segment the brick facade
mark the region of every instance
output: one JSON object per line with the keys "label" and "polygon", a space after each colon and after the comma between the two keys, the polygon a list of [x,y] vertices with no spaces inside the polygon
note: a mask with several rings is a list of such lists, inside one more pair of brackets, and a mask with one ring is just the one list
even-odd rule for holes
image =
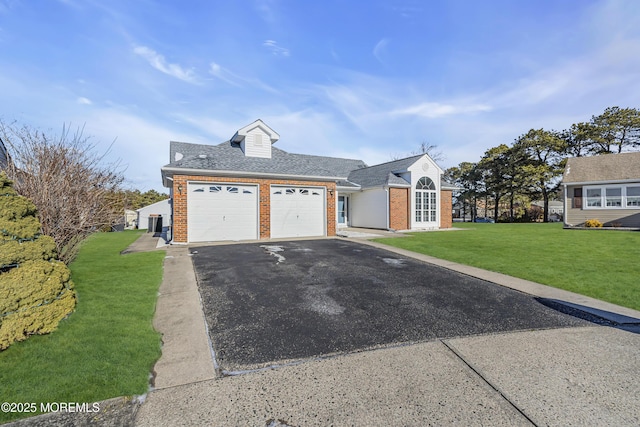
{"label": "brick facade", "polygon": [[258,185],[259,189],[259,233],[260,239],[270,239],[270,185],[310,186],[326,187],[326,231],[328,236],[336,236],[336,182],[328,182],[266,179],[220,177],[189,175],[173,175],[173,241],[184,243],[188,242],[187,223],[187,204],[188,182],[219,183],[238,183]]}
{"label": "brick facade", "polygon": [[389,227],[394,230],[404,230],[409,229],[410,219],[409,221],[410,205],[409,193],[410,189],[406,188],[389,188]]}
{"label": "brick facade", "polygon": [[440,190],[440,228],[452,228],[452,190]]}

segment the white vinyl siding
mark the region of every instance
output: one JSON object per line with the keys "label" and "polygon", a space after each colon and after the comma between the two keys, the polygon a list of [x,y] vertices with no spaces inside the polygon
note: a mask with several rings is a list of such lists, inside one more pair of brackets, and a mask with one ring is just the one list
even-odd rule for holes
{"label": "white vinyl siding", "polygon": [[172,210],[169,199],[165,200],[161,201],[141,208],[136,211],[137,215],[137,224],[139,229],[148,229],[148,221],[150,215],[162,215],[162,222],[163,226],[169,226],[171,219],[171,210]]}
{"label": "white vinyl siding", "polygon": [[271,238],[306,237],[326,236],[325,226],[326,220],[325,188],[315,187],[272,186],[270,203],[271,207],[270,224]]}
{"label": "white vinyl siding", "polygon": [[252,157],[269,158],[271,157],[271,143],[269,135],[259,127],[256,127],[248,132],[241,144],[241,147],[246,156]]}
{"label": "white vinyl siding", "polygon": [[235,240],[253,240],[258,238],[258,187],[254,185],[244,185],[233,183],[189,183],[187,191],[188,242],[199,242]]}
{"label": "white vinyl siding", "polygon": [[359,227],[384,229],[388,228],[387,220],[388,204],[388,193],[383,189],[372,189],[357,193],[353,193],[350,198],[351,208],[351,215],[350,222],[352,227]]}

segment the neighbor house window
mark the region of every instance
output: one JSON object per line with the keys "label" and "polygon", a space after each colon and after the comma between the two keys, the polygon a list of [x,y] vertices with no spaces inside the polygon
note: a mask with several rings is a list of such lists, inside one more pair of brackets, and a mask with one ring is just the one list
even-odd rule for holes
{"label": "neighbor house window", "polygon": [[602,189],[600,188],[589,188],[586,190],[587,202],[587,207],[601,207],[602,205]]}
{"label": "neighbor house window", "polygon": [[619,185],[613,186],[585,187],[586,197],[586,209],[599,209],[640,208],[640,185]]}
{"label": "neighbor house window", "polygon": [[629,207],[640,207],[640,186],[636,186],[634,187],[628,186],[630,187],[626,187],[626,206]]}
{"label": "neighbor house window", "polygon": [[437,200],[435,183],[429,177],[422,177],[416,185],[415,198],[415,222],[436,222],[436,216]]}
{"label": "neighbor house window", "polygon": [[606,187],[605,190],[605,198],[607,207],[622,207],[622,187]]}

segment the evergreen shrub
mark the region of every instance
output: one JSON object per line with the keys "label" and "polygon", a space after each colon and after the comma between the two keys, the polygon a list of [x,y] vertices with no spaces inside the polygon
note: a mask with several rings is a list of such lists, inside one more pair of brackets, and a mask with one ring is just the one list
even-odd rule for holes
{"label": "evergreen shrub", "polygon": [[40,224],[36,216],[36,207],[27,199],[18,195],[13,188],[13,184],[4,173],[0,173],[0,350],[4,350],[14,342],[26,339],[31,335],[50,333],[56,329],[60,321],[73,311],[76,301],[76,296],[68,267],[56,258],[56,245],[51,237],[40,235]]}

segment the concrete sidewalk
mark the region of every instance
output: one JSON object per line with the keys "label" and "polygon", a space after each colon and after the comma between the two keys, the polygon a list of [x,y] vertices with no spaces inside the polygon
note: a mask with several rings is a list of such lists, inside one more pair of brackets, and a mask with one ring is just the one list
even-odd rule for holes
{"label": "concrete sidewalk", "polygon": [[[530,331],[468,337],[410,344],[305,361],[278,368],[251,372],[237,376],[220,378],[216,372],[192,264],[186,247],[166,247],[165,272],[154,323],[163,336],[163,353],[155,368],[155,386],[138,412],[135,424],[141,426],[244,425],[254,426],[345,425],[598,425],[640,426],[640,406],[637,401],[640,390],[640,335],[604,326]],[[402,256],[414,257],[544,298],[566,301],[608,313],[630,325],[640,322],[639,312],[545,286],[379,245]]]}

